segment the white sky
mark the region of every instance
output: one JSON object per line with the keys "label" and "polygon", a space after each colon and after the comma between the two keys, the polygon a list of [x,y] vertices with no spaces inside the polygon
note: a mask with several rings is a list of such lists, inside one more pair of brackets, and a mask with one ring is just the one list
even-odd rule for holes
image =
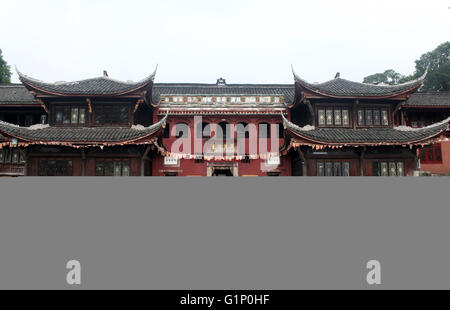
{"label": "white sky", "polygon": [[[414,72],[414,60],[444,42],[450,40],[450,0],[254,0],[162,0],[158,1],[118,0],[13,0],[0,0],[0,47],[6,60],[12,67],[16,65],[25,74],[46,81],[69,81],[100,76],[105,68],[110,77],[123,80],[139,80],[149,75],[159,63],[156,82],[195,82],[214,83],[218,77],[225,77],[228,83],[293,83],[290,64],[293,64],[297,74],[311,82],[320,82],[333,78],[338,70],[343,78],[359,81],[365,76],[391,68],[403,74]],[[18,82],[17,75],[14,71],[13,81]]]}

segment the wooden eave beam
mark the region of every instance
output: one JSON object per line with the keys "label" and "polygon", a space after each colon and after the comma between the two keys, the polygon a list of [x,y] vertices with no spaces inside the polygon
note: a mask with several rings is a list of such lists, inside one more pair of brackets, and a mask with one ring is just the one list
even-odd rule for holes
{"label": "wooden eave beam", "polygon": [[50,114],[48,109],[43,100],[40,99],[39,102],[41,106],[48,115]]}

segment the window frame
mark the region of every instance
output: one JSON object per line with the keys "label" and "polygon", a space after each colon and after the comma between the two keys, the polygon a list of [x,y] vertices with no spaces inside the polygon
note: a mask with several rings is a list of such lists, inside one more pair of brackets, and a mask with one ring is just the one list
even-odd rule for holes
{"label": "window frame", "polygon": [[[390,111],[391,111],[390,107],[384,105],[380,106],[368,105],[358,106],[356,114],[357,116],[357,121],[356,126],[362,128],[387,128],[392,126],[392,120]],[[375,122],[375,110],[378,115],[378,123]],[[370,124],[367,123],[367,115],[370,115],[371,119]],[[386,113],[387,119],[387,124],[384,123],[384,113]],[[362,112],[363,119],[361,124],[361,120],[360,118]]]}
{"label": "window frame", "polygon": [[[98,158],[100,159],[95,159],[94,168],[94,175],[98,177],[122,177],[131,176],[131,159],[127,159],[121,158],[122,159],[110,158]],[[120,164],[120,175],[116,174],[116,167],[118,167],[119,162]],[[112,173],[111,174],[107,174],[107,166],[110,170],[111,169]],[[127,166],[128,168],[128,174],[124,174],[124,170]],[[98,167],[99,167],[102,166],[102,169],[99,171],[102,171],[102,174],[97,173],[99,172]]]}
{"label": "window frame", "polygon": [[[316,176],[337,177],[347,177],[351,176],[351,161],[342,159],[325,159],[321,160],[316,160]],[[347,176],[344,172],[348,172]],[[329,167],[329,171],[328,168],[326,168]]]}
{"label": "window frame", "polygon": [[[90,122],[88,108],[87,104],[81,103],[57,103],[52,106],[51,111],[52,111],[51,116],[51,122],[52,126],[77,127],[90,127]],[[77,109],[77,122],[75,123],[72,122],[72,114],[74,109]],[[84,109],[84,118],[85,122],[80,124],[80,114]],[[57,118],[60,111],[61,113],[61,120],[57,122]],[[67,110],[69,115],[65,115]],[[67,123],[64,121],[67,120]]]}
{"label": "window frame", "polygon": [[[133,119],[133,115],[130,103],[120,102],[96,102],[93,104],[92,119],[92,127],[116,127],[131,126]],[[121,110],[124,106],[127,110],[126,116],[127,120],[125,122],[121,119],[122,115],[121,114]],[[97,117],[100,114],[105,118],[103,123],[97,123]],[[113,116],[114,118],[118,117],[119,122],[113,122]],[[111,112],[116,112],[115,109],[118,109],[119,114],[115,115]],[[105,108],[110,109],[110,113],[105,113]],[[101,111],[103,113],[98,113]],[[106,118],[109,117],[109,119]]]}
{"label": "window frame", "polygon": [[[321,105],[316,108],[316,122],[318,127],[333,128],[337,127],[338,128],[350,128],[352,123],[351,110],[350,106],[339,106]],[[344,118],[345,110],[347,115],[347,123],[344,123]],[[338,114],[340,119],[340,123],[336,123],[337,115]],[[328,119],[329,113],[331,116],[331,123],[329,123],[329,117]]]}
{"label": "window frame", "polygon": [[[38,175],[41,176],[73,176],[74,168],[73,164],[73,160],[69,159],[40,159],[38,162]],[[67,173],[58,173],[58,169],[61,169],[61,163],[65,163],[66,164],[65,169],[67,169]],[[54,173],[53,174],[49,173],[49,169],[53,169]],[[50,163],[54,163],[51,166]]]}
{"label": "window frame", "polygon": [[[406,176],[406,172],[405,167],[406,167],[405,162],[404,160],[398,160],[389,159],[385,160],[374,160],[372,163],[372,176],[386,177],[390,177],[394,176],[398,177],[402,177]],[[395,168],[395,172],[393,174],[392,170],[393,166]],[[384,167],[386,170],[386,172],[383,171]],[[400,168],[401,165],[401,170]]]}
{"label": "window frame", "polygon": [[422,147],[420,159],[421,164],[441,164],[443,163],[442,156],[442,144],[441,143],[437,143],[430,145],[423,148]]}

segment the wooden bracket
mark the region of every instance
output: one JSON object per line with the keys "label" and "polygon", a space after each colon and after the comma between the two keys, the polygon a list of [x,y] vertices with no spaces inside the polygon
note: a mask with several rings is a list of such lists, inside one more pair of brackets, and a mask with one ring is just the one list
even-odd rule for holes
{"label": "wooden bracket", "polygon": [[92,113],[92,104],[90,99],[88,97],[86,100],[87,104],[88,102],[88,107],[89,113]]}
{"label": "wooden bracket", "polygon": [[136,112],[139,107],[140,104],[144,102],[144,99],[139,99],[136,104],[134,108],[134,112]]}
{"label": "wooden bracket", "polygon": [[50,114],[49,111],[46,106],[42,99],[39,99],[39,101],[41,106],[47,114]]}
{"label": "wooden bracket", "polygon": [[407,101],[403,101],[399,103],[398,103],[395,109],[394,110],[393,115],[395,115],[403,106],[406,102]]}

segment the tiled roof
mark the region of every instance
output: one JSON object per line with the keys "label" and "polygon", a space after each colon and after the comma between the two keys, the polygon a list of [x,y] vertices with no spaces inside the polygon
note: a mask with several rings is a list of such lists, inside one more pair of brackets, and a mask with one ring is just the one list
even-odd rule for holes
{"label": "tiled roof", "polygon": [[52,94],[67,95],[116,95],[128,93],[140,88],[153,81],[155,76],[155,72],[145,79],[139,82],[128,82],[118,81],[108,77],[109,76],[103,76],[95,78],[77,81],[69,82],[48,83],[31,78],[18,72],[20,80],[26,85],[44,92],[47,92]]}
{"label": "tiled roof", "polygon": [[27,89],[21,84],[0,84],[0,105],[8,105],[27,104],[34,105],[39,104],[33,97]]}
{"label": "tiled roof", "polygon": [[436,108],[445,107],[450,108],[450,91],[444,92],[436,92],[416,93],[411,96],[404,106],[405,107],[423,107]]}
{"label": "tiled roof", "polygon": [[450,118],[430,126],[422,128],[401,127],[387,128],[361,128],[357,129],[345,128],[318,128],[310,127],[302,128],[283,118],[286,129],[295,135],[318,144],[354,145],[356,144],[377,145],[413,144],[422,142],[435,137],[439,135],[448,129]]}
{"label": "tiled roof", "polygon": [[283,96],[286,102],[292,102],[295,94],[295,88],[293,84],[227,84],[223,85],[213,84],[191,84],[159,83],[155,83],[153,89],[154,101],[159,102],[159,96],[203,96],[201,95],[210,96]]}
{"label": "tiled roof", "polygon": [[148,127],[135,126],[131,127],[58,127],[42,126],[41,128],[21,127],[0,121],[0,134],[17,138],[29,142],[36,142],[37,144],[49,142],[70,142],[82,144],[97,143],[124,143],[149,136],[158,131],[166,120],[166,115],[161,121]]}
{"label": "tiled roof", "polygon": [[425,78],[425,75],[415,80],[405,83],[397,85],[377,85],[355,82],[344,79],[338,77],[334,79],[321,83],[310,83],[302,79],[294,73],[295,80],[300,85],[312,91],[325,95],[340,97],[387,97],[419,88],[422,84]]}

